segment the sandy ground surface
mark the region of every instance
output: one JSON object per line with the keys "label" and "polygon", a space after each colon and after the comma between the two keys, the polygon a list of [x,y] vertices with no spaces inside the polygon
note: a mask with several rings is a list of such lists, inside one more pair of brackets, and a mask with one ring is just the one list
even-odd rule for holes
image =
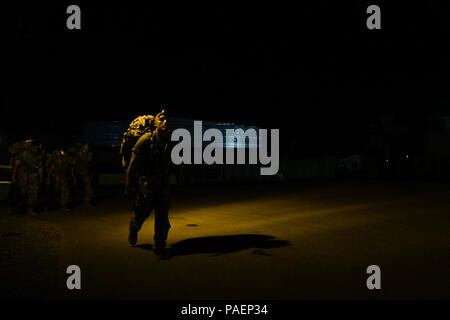
{"label": "sandy ground surface", "polygon": [[[324,183],[183,187],[176,191],[170,216],[172,228],[169,234],[168,245],[172,254],[169,259],[160,259],[153,253],[153,215],[148,219],[139,234],[137,246],[132,247],[127,243],[128,225],[130,214],[129,205],[118,190],[103,190],[98,203],[90,207],[77,207],[68,216],[57,209],[36,217],[8,215],[3,205],[0,213],[2,297],[12,298],[118,299],[412,299],[450,298],[450,184],[425,182],[322,182]],[[69,291],[66,287],[66,267],[78,264],[82,273],[82,289]],[[369,291],[366,286],[366,267],[374,264],[381,267],[381,290]]]}

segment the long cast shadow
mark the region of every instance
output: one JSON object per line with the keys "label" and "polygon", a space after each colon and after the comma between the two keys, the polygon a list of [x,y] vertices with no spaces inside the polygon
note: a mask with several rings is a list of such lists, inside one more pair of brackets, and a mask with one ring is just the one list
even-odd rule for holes
{"label": "long cast shadow", "polygon": [[[277,248],[291,245],[288,241],[282,240],[275,240],[275,238],[267,235],[249,234],[240,234],[238,235],[215,236],[187,239],[173,244],[168,249],[170,257],[204,253],[213,255],[214,256],[233,253],[248,249],[255,248],[256,250],[252,252],[254,254],[270,256],[261,249],[266,249]],[[143,244],[141,245],[134,246],[149,251],[153,250],[153,246],[149,244]]]}

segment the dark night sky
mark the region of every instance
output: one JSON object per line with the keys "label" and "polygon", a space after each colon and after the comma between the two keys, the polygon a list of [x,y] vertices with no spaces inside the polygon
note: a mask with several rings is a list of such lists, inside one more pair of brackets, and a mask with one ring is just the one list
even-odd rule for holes
{"label": "dark night sky", "polygon": [[394,112],[399,120],[420,128],[428,112],[444,107],[450,109],[449,89],[450,25],[448,2],[434,1],[418,6],[395,6],[380,3],[382,14],[382,30],[370,31],[366,29],[366,5],[363,1],[309,1],[297,6],[272,3],[247,7],[236,5],[174,5],[162,7],[126,4],[115,5],[78,1],[82,11],[82,31],[68,31],[65,26],[67,3],[55,5],[37,3],[30,5],[19,1],[13,6],[4,6],[1,11],[3,64],[1,76],[6,77],[1,93],[2,127],[11,134],[18,127],[10,124],[19,122],[34,129],[66,132],[76,130],[84,120],[113,120],[128,119],[142,113],[154,113],[161,103],[168,103],[172,116],[210,120],[221,120],[272,127],[317,141],[326,137],[359,137],[367,131],[367,124],[386,112]]}

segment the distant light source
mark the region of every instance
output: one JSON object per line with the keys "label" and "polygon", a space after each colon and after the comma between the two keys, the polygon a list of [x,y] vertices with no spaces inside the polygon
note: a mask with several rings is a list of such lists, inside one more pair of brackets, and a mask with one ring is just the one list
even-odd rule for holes
{"label": "distant light source", "polygon": [[409,159],[409,155],[407,153],[406,158],[407,159]]}

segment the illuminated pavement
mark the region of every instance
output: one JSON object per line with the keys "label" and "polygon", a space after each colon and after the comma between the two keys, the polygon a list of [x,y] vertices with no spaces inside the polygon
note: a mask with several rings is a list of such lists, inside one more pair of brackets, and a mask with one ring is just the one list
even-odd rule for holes
{"label": "illuminated pavement", "polygon": [[[56,210],[34,219],[50,223],[61,232],[60,280],[59,297],[69,298],[136,299],[257,299],[372,298],[380,299],[401,298],[450,298],[450,186],[445,184],[369,183],[356,183],[285,186],[280,185],[230,188],[189,188],[178,190],[170,216],[172,226],[168,241],[174,255],[168,260],[159,260],[150,248],[153,243],[153,215],[144,225],[138,237],[138,246],[130,247],[127,242],[128,223],[130,215],[126,201],[121,197],[103,200],[95,207],[75,209],[69,217]],[[80,265],[82,272],[82,291],[65,290],[65,267],[72,264]],[[382,290],[376,292],[366,289],[366,267],[373,264],[380,265],[382,273]]]}

